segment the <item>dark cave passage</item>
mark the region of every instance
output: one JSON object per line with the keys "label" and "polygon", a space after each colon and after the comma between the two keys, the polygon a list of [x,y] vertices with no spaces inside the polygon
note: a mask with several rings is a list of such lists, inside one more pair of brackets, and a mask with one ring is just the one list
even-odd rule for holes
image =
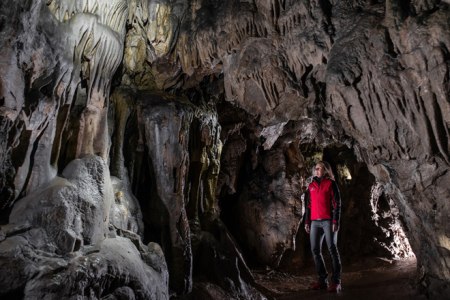
{"label": "dark cave passage", "polygon": [[[403,229],[402,218],[395,204],[384,191],[382,185],[377,182],[364,163],[358,161],[352,150],[342,145],[334,145],[321,149],[311,145],[302,145],[299,152],[306,166],[296,172],[307,172],[304,177],[309,176],[316,160],[327,160],[331,165],[342,197],[342,216],[338,242],[343,268],[342,280],[345,292],[343,294],[346,299],[359,299],[367,293],[383,293],[404,299],[421,299],[413,287],[417,282],[417,274],[416,259]],[[327,294],[315,294],[308,290],[309,284],[316,279],[312,256],[310,250],[309,236],[304,230],[303,219],[298,225],[298,229],[295,239],[295,246],[285,251],[277,266],[272,266],[258,260],[257,248],[243,238],[239,214],[239,202],[249,200],[242,197],[256,194],[249,193],[249,182],[254,182],[256,177],[270,185],[270,180],[259,173],[258,168],[251,168],[251,151],[247,151],[244,155],[238,176],[240,183],[235,194],[228,194],[220,200],[223,221],[240,243],[246,260],[252,266],[257,282],[267,289],[269,294],[277,299],[298,299],[297,297],[312,297],[312,299],[325,299]],[[331,263],[329,253],[324,245],[323,254],[330,273]],[[262,151],[257,154],[264,158],[267,153]],[[284,222],[281,214],[278,223]],[[245,196],[238,194],[245,190]],[[262,198],[259,201],[269,201]]]}
{"label": "dark cave passage", "polygon": [[[313,148],[309,145],[301,151],[304,156],[310,156],[306,160],[307,167],[303,168],[307,172],[312,168],[312,164],[320,158],[331,163],[340,191],[342,200],[342,215],[339,239],[341,256],[344,261],[349,262],[356,257],[380,257],[388,259],[403,259],[414,255],[404,232],[401,217],[398,209],[392,200],[384,193],[383,188],[369,171],[364,163],[358,162],[352,151],[345,146],[339,146],[327,147],[322,150]],[[252,172],[250,165],[250,157],[242,158],[242,166],[238,175],[239,181],[236,193],[232,194],[227,194],[220,199],[222,220],[228,225],[230,230],[234,235],[239,236],[238,217],[240,213],[237,208],[238,202],[247,200],[245,195],[240,194],[248,183],[258,176],[262,177],[257,168]],[[309,249],[307,236],[303,231],[303,221],[300,225],[296,238],[296,249],[294,253],[290,248],[284,255],[281,265],[292,265],[292,262],[300,262],[305,260],[304,255],[308,256]],[[255,257],[250,251],[244,251],[251,262]],[[269,179],[260,178],[259,180],[265,180],[270,183]],[[305,176],[311,176],[309,171]],[[304,170],[298,170],[299,174]]]}

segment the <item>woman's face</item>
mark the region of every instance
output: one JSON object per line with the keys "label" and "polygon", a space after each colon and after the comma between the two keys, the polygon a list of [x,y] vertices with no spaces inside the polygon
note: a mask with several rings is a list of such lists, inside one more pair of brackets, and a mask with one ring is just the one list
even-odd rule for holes
{"label": "woman's face", "polygon": [[323,166],[319,164],[318,163],[315,167],[315,176],[320,177],[322,177],[324,174],[325,173],[324,170]]}

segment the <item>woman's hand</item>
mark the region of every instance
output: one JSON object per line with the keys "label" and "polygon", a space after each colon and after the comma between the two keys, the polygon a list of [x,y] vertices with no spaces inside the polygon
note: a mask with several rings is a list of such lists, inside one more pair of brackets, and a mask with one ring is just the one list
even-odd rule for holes
{"label": "woman's hand", "polygon": [[334,223],[333,225],[332,223],[332,232],[337,232],[339,229],[339,225]]}
{"label": "woman's hand", "polygon": [[310,231],[310,225],[309,224],[305,224],[305,230],[309,235]]}

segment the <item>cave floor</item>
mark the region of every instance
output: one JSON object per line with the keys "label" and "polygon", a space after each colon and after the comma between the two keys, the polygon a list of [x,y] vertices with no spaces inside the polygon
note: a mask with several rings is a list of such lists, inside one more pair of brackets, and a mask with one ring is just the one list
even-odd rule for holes
{"label": "cave floor", "polygon": [[309,290],[308,287],[316,278],[313,266],[304,267],[301,271],[290,271],[284,272],[272,270],[254,270],[255,278],[257,283],[269,299],[283,300],[306,299],[362,299],[367,300],[384,298],[388,299],[403,300],[426,299],[425,295],[420,295],[412,286],[416,277],[416,262],[415,258],[411,258],[404,260],[389,261],[377,258],[371,258],[348,264],[343,263],[342,283],[343,289],[339,294],[332,294],[325,291],[317,291]]}

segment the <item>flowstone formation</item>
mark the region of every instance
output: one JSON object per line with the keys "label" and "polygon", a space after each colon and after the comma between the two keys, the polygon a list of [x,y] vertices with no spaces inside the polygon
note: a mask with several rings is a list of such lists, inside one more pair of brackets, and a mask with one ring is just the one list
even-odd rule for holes
{"label": "flowstone formation", "polygon": [[1,3],[3,64],[2,71],[2,108],[1,112],[2,136],[2,167],[1,204],[3,210],[0,249],[2,275],[0,282],[3,296],[26,299],[88,297],[92,298],[117,297],[148,299],[169,299],[168,270],[164,255],[159,245],[151,242],[145,245],[139,235],[143,230],[137,202],[128,191],[126,178],[121,181],[111,177],[108,164],[109,141],[107,121],[111,80],[122,59],[125,30],[128,9],[125,1],[105,2],[26,1],[20,2],[9,1]]}
{"label": "flowstone formation", "polygon": [[[449,80],[450,14],[448,1],[428,0],[400,1],[322,1],[272,0],[250,1],[166,0],[59,0],[17,1],[7,0],[0,2],[0,237],[1,295],[21,298],[60,297],[167,299],[171,296],[207,299],[264,299],[256,287],[249,265],[277,267],[308,239],[302,231],[302,193],[316,159],[330,159],[345,197],[341,241],[345,253],[404,257],[411,253],[399,227],[403,227],[418,262],[421,288],[430,298],[450,295],[450,239],[448,235],[450,164],[450,97]],[[360,224],[357,230],[347,224]]]}

